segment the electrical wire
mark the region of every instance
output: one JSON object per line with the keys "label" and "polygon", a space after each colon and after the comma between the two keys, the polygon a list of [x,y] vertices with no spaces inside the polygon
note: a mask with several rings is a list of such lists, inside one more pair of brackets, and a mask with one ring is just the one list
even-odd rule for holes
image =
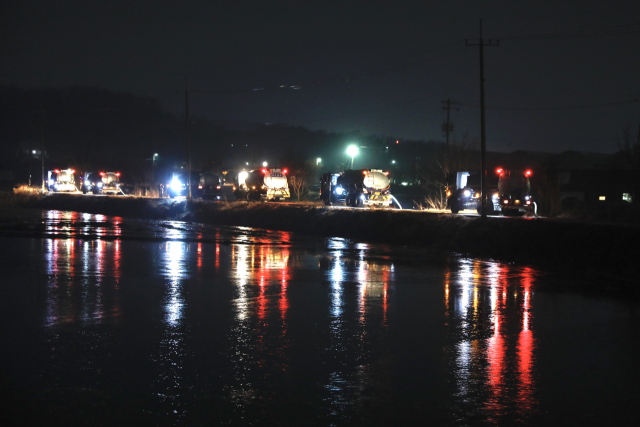
{"label": "electrical wire", "polygon": [[549,40],[592,37],[598,37],[640,33],[640,22],[636,23],[626,24],[579,31],[569,32],[563,32],[547,34],[543,34],[524,36],[502,37],[499,40],[525,41],[528,40]]}
{"label": "electrical wire", "polygon": [[[547,111],[568,110],[572,110],[604,107],[622,105],[634,103],[638,103],[640,99],[633,99],[629,100],[621,101],[617,102],[594,104],[573,106],[559,107],[513,107],[491,106],[486,106],[485,109],[497,110],[518,111]],[[462,103],[464,106],[476,108],[480,108],[480,105],[476,104]]]}

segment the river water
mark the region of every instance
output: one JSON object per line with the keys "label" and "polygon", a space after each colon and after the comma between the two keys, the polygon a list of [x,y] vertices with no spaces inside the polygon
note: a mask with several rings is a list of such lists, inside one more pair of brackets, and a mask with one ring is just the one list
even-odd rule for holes
{"label": "river water", "polygon": [[638,357],[640,348],[638,303],[604,293],[588,294],[553,289],[575,289],[580,283],[538,269],[452,255],[438,255],[420,249],[368,244],[340,238],[321,239],[240,227],[218,227],[167,221],[140,221],[71,212],[0,211],[1,301],[0,305],[2,419],[21,426],[52,421],[74,425],[424,425],[620,425],[637,421],[640,404]]}

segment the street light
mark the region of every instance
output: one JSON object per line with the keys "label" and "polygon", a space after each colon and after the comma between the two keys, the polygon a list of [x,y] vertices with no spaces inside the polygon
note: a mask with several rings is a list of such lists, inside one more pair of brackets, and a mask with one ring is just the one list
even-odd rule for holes
{"label": "street light", "polygon": [[263,167],[267,167],[268,164],[265,160],[262,164]]}
{"label": "street light", "polygon": [[316,164],[317,166],[321,163],[322,159],[321,158],[317,158],[316,160]]}
{"label": "street light", "polygon": [[351,169],[353,169],[354,159],[354,157],[358,154],[359,148],[354,145],[350,145],[347,149],[347,153],[350,157],[351,155]]}
{"label": "street light", "polygon": [[154,181],[154,175],[155,163],[157,156],[158,158],[158,153],[154,153],[152,159],[152,175],[151,180],[153,184]]}

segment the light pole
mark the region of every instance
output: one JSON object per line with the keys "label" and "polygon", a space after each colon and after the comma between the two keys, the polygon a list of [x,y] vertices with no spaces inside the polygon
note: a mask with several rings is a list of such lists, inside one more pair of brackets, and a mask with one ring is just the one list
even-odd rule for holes
{"label": "light pole", "polygon": [[153,185],[154,182],[154,177],[155,163],[157,156],[158,158],[158,153],[154,153],[152,159],[152,175],[151,179]]}
{"label": "light pole", "polygon": [[354,162],[354,158],[358,153],[359,150],[357,146],[353,145],[350,145],[347,149],[347,153],[350,157],[351,155],[351,169],[353,169]]}
{"label": "light pole", "polygon": [[317,175],[316,177],[317,179],[319,175],[322,175],[318,172],[320,172],[320,165],[322,161],[322,159],[318,157],[316,160],[316,171]]}

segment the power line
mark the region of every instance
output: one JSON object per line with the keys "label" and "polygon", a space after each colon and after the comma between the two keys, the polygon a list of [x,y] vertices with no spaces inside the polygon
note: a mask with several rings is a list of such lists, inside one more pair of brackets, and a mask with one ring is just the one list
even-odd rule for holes
{"label": "power line", "polygon": [[520,41],[531,40],[549,40],[592,37],[622,35],[627,34],[640,33],[640,22],[635,23],[604,27],[594,29],[569,32],[562,32],[547,34],[543,34],[524,36],[502,37],[499,39],[506,40]]}
{"label": "power line", "polygon": [[[574,106],[556,107],[512,107],[490,106],[484,107],[487,109],[497,110],[518,111],[548,111],[567,110],[571,110],[593,108],[613,106],[635,103],[640,102],[639,98],[634,99],[616,102],[595,104],[581,105]],[[462,103],[462,105],[475,108],[480,108],[479,104]]]}

